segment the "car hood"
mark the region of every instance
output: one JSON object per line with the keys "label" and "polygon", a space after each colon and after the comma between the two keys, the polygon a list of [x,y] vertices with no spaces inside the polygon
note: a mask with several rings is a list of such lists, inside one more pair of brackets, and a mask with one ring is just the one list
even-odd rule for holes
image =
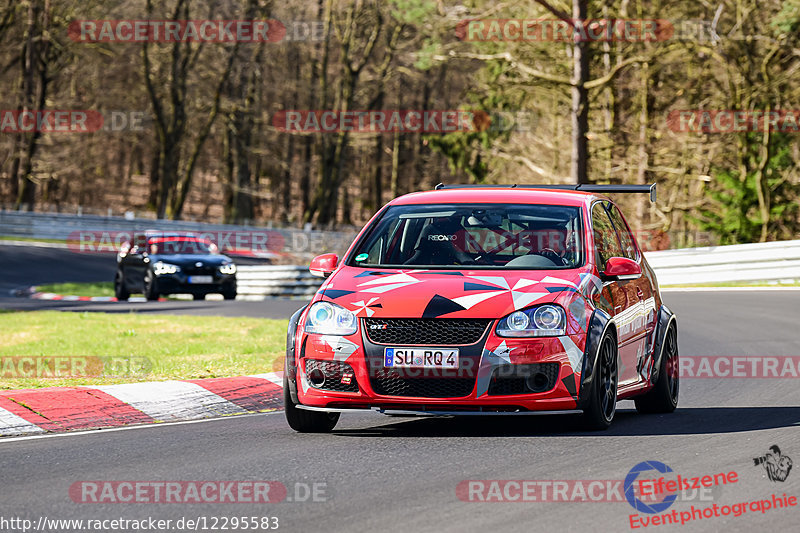
{"label": "car hood", "polygon": [[160,261],[180,266],[193,266],[199,262],[206,266],[218,267],[226,262],[231,262],[230,258],[224,255],[211,255],[189,254],[154,254],[149,257],[153,263]]}
{"label": "car hood", "polygon": [[373,270],[345,266],[338,269],[323,285],[320,291],[322,299],[334,302],[356,312],[360,317],[444,318],[499,318],[517,310],[536,304],[554,302],[565,292],[586,294],[586,287],[594,284],[587,269],[533,271],[465,270],[458,271],[389,269]]}

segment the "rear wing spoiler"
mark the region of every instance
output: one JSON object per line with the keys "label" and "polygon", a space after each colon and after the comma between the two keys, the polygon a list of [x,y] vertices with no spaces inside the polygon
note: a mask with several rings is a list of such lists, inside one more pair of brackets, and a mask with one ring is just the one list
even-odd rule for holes
{"label": "rear wing spoiler", "polygon": [[647,185],[607,185],[601,184],[555,185],[501,184],[497,185],[491,184],[461,184],[447,185],[440,183],[435,186],[435,190],[452,189],[483,188],[509,188],[532,189],[569,190],[586,192],[609,193],[644,193],[649,194],[651,202],[655,203],[657,195],[655,183]]}

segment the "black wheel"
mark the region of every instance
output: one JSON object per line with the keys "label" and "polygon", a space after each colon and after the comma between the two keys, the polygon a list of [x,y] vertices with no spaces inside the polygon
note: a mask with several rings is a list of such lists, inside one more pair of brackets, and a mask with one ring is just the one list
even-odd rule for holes
{"label": "black wheel", "polygon": [[222,294],[224,299],[227,300],[235,300],[237,295],[237,292],[235,288],[231,289],[227,289],[223,290]]}
{"label": "black wheel", "polygon": [[584,410],[584,425],[587,429],[598,430],[605,430],[611,425],[616,411],[618,379],[617,347],[614,338],[606,335],[600,345],[594,379],[589,391],[589,404]]}
{"label": "black wheel", "polygon": [[284,403],[286,420],[291,428],[297,432],[306,433],[326,433],[332,431],[339,419],[340,413],[332,413],[308,411],[302,409],[298,409],[292,400],[288,385],[288,377],[284,373],[283,387]]}
{"label": "black wheel", "polygon": [[664,339],[664,346],[657,380],[653,388],[642,396],[635,398],[635,405],[638,412],[647,414],[652,413],[671,413],[677,408],[679,393],[679,359],[676,328],[671,325]]}
{"label": "black wheel", "polygon": [[144,295],[148,301],[154,301],[158,300],[159,296],[158,287],[158,283],[156,277],[152,271],[149,269],[145,275],[144,282]]}
{"label": "black wheel", "polygon": [[116,273],[114,281],[114,290],[115,296],[118,301],[127,301],[131,295],[125,286],[124,279],[122,271],[118,270]]}
{"label": "black wheel", "polygon": [[205,300],[206,295],[204,294],[194,294],[193,297],[194,300]]}

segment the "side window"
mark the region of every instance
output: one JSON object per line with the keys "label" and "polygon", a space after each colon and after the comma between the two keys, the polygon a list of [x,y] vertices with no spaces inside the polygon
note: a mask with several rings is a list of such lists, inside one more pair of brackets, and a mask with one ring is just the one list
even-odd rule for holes
{"label": "side window", "polygon": [[631,235],[622,215],[617,207],[612,204],[608,204],[608,213],[617,231],[620,241],[624,257],[634,260],[638,260],[637,252],[632,235]]}
{"label": "side window", "polygon": [[595,248],[595,258],[599,270],[603,270],[609,258],[623,255],[622,249],[613,225],[601,202],[597,202],[592,209],[592,225],[594,234]]}

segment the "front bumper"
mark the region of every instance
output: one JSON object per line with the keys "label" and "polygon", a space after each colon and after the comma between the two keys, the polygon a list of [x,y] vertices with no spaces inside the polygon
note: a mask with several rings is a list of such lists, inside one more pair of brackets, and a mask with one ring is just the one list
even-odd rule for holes
{"label": "front bumper", "polygon": [[[458,347],[461,354],[459,368],[447,371],[409,369],[394,378],[399,385],[387,388],[383,363],[383,351],[386,345],[372,344],[362,328],[353,336],[339,337],[299,333],[297,339],[294,372],[290,371],[290,377],[294,376],[299,406],[328,410],[371,409],[431,414],[480,413],[512,413],[554,411],[563,412],[577,409],[578,389],[581,368],[575,359],[577,349],[583,350],[585,334],[566,335],[561,337],[514,339],[496,337],[493,322],[478,343]],[[548,365],[550,370],[549,384],[538,392],[527,389],[519,394],[520,375],[539,371]],[[308,371],[322,366],[339,369],[331,374],[332,380],[319,387],[319,380],[309,379]],[[502,380],[515,386],[496,386]],[[342,383],[343,374],[349,374],[346,385]],[[573,353],[568,355],[566,347],[574,347]]]}
{"label": "front bumper", "polygon": [[418,416],[422,417],[453,416],[484,416],[488,415],[505,416],[534,415],[540,416],[547,415],[579,414],[584,412],[578,409],[570,410],[559,410],[551,411],[539,410],[511,411],[493,410],[490,408],[477,408],[473,410],[413,409],[391,408],[374,407],[370,408],[324,408],[301,405],[297,405],[299,409],[318,412],[352,413],[373,412],[394,416]]}
{"label": "front bumper", "polygon": [[236,290],[236,274],[227,275],[218,273],[212,274],[212,283],[189,283],[189,275],[180,272],[173,274],[164,274],[157,276],[158,288],[159,292],[163,294],[202,294],[219,293]]}

